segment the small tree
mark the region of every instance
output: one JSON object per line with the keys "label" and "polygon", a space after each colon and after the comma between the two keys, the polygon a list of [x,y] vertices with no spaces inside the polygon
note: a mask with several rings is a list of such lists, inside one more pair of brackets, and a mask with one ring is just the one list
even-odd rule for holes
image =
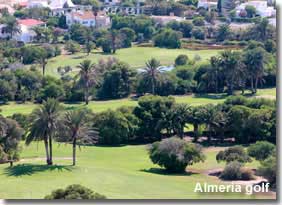
{"label": "small tree", "polygon": [[261,161],[264,160],[270,156],[275,152],[275,145],[269,142],[265,141],[258,141],[255,143],[248,147],[248,154],[252,157],[253,157],[257,160]]}
{"label": "small tree", "polygon": [[67,187],[65,188],[67,189],[58,189],[54,191],[49,195],[46,196],[45,199],[53,200],[64,199],[68,199],[66,200],[73,199],[106,199],[106,197],[105,196],[98,193],[94,192],[90,189],[81,185],[75,184],[74,184]]}
{"label": "small tree", "polygon": [[178,55],[178,56],[175,60],[175,65],[177,66],[182,65],[186,65],[188,61],[188,56],[184,54],[180,54],[182,55]]}
{"label": "small tree", "polygon": [[80,45],[77,43],[73,41],[68,41],[65,46],[65,49],[72,54],[73,54],[80,51]]}
{"label": "small tree", "polygon": [[166,170],[170,172],[184,172],[186,168],[187,165],[191,165],[195,163],[202,162],[206,159],[202,151],[200,146],[192,143],[188,143],[181,139],[174,137],[166,139],[165,139],[159,142],[156,142],[151,145],[148,147],[150,158],[154,164],[157,164],[161,166],[161,167],[165,167]]}

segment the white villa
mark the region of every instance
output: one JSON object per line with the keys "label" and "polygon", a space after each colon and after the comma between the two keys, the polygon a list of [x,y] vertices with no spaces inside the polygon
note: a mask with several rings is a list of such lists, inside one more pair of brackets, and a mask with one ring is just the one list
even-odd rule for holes
{"label": "white villa", "polygon": [[92,11],[83,11],[79,10],[81,11],[75,11],[67,13],[66,14],[66,21],[68,26],[78,23],[88,27],[92,26],[95,27],[106,27],[110,26],[111,22],[109,17],[103,12],[99,12],[97,16],[95,17]]}
{"label": "white villa", "polygon": [[154,15],[150,17],[156,22],[156,23],[161,25],[165,25],[170,22],[173,21],[179,21],[177,22],[184,21],[185,19],[185,18],[177,16],[176,16],[172,13],[171,12],[169,16],[154,16]]}
{"label": "white villa", "polygon": [[267,5],[267,1],[249,1],[245,3],[240,4],[235,8],[237,16],[239,16],[240,12],[244,11],[246,6],[248,5],[253,6],[256,8],[257,15],[260,15],[262,17],[271,17],[276,15],[276,11],[274,7],[270,7]]}
{"label": "white villa", "polygon": [[20,19],[22,20],[18,20],[18,22],[20,29],[21,32],[14,36],[14,39],[20,41],[25,42],[23,43],[28,43],[33,41],[35,36],[36,36],[35,32],[32,29],[37,26],[44,26],[46,25],[45,22],[34,19]]}
{"label": "white villa", "polygon": [[210,10],[212,8],[217,8],[217,1],[215,0],[199,0],[198,3],[197,7],[200,8],[204,8],[208,10]]}

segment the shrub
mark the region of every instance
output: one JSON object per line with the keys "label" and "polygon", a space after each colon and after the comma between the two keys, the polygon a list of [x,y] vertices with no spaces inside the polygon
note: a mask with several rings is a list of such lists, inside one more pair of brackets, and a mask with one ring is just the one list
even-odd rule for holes
{"label": "shrub", "polygon": [[249,146],[248,150],[248,154],[252,157],[253,157],[257,160],[261,160],[260,161],[264,160],[274,153],[275,149],[275,145],[269,142],[265,141],[258,141],[250,146]]}
{"label": "shrub", "polygon": [[177,66],[182,65],[186,65],[188,61],[188,56],[183,54],[179,55],[178,56],[175,60],[175,65]]}
{"label": "shrub", "polygon": [[149,152],[150,158],[154,164],[157,164],[166,169],[167,171],[172,172],[181,172],[185,171],[186,166],[189,165],[205,160],[205,158],[204,154],[203,154],[200,146],[192,143],[188,143],[181,139],[174,137],[171,138],[165,139],[159,142],[156,142],[152,144],[149,148]]}
{"label": "shrub", "polygon": [[195,17],[192,21],[192,23],[196,26],[204,26],[205,24],[204,17]]}
{"label": "shrub", "polygon": [[272,156],[261,162],[261,166],[258,169],[258,174],[259,174],[266,178],[270,184],[271,187],[275,188],[276,186],[276,172],[277,168],[276,157]]}
{"label": "shrub", "polygon": [[233,162],[228,163],[219,177],[222,179],[227,180],[251,180],[255,178],[252,170],[242,167],[242,164],[237,161],[233,161]]}
{"label": "shrub", "polygon": [[250,169],[243,167],[242,166],[240,170],[241,174],[241,178],[239,179],[244,180],[251,180],[255,179],[254,172]]}
{"label": "shrub", "polygon": [[52,192],[51,194],[46,196],[45,199],[51,199],[49,200],[58,199],[106,199],[106,197],[105,196],[98,193],[94,192],[90,189],[81,185],[75,184],[67,187],[65,188],[67,189],[58,189]]}
{"label": "shrub", "polygon": [[199,28],[194,28],[192,31],[192,35],[195,39],[204,40],[205,38],[205,33],[203,29]]}
{"label": "shrub", "polygon": [[221,151],[216,155],[216,159],[218,162],[222,161],[226,161],[228,163],[233,161],[237,161],[241,163],[251,162],[251,158],[249,157],[247,153],[242,146],[236,146],[228,148],[223,151]]}

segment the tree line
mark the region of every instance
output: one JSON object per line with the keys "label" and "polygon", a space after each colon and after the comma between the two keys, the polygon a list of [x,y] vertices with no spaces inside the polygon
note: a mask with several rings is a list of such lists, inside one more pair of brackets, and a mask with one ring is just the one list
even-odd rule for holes
{"label": "tree line", "polygon": [[[48,99],[28,116],[17,114],[1,121],[1,135],[4,140],[2,148],[2,156],[10,156],[10,158],[16,159],[15,154],[9,155],[11,153],[18,153],[18,147],[20,139],[25,139],[27,145],[34,141],[43,141],[46,152],[47,164],[52,164],[52,145],[54,140],[61,142],[71,143],[73,146],[73,163],[75,166],[76,152],[76,148],[77,144],[98,144],[115,146],[117,145],[133,143],[148,143],[161,140],[168,137],[177,136],[181,138],[188,135],[194,137],[194,142],[198,142],[199,137],[206,137],[208,144],[215,143],[221,143],[229,138],[233,138],[236,143],[248,143],[255,142],[259,140],[266,140],[275,143],[276,139],[276,116],[275,101],[260,98],[248,99],[240,96],[236,97],[230,97],[222,104],[215,105],[211,104],[203,106],[190,106],[186,104],[177,104],[173,97],[149,96],[140,97],[137,107],[121,107],[116,110],[109,110],[99,113],[93,113],[89,110],[85,109],[64,109],[60,103],[54,99]],[[184,131],[186,127],[193,127],[193,132],[188,132]],[[14,141],[13,145],[5,142]],[[23,135],[23,127],[25,131],[25,135]],[[19,125],[23,125],[21,129]]]}

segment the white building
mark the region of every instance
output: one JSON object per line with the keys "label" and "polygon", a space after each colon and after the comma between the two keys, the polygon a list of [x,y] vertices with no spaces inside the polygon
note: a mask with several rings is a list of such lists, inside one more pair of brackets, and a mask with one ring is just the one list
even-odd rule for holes
{"label": "white building", "polygon": [[35,36],[36,36],[35,32],[33,30],[34,27],[40,26],[44,26],[46,25],[45,22],[39,20],[33,19],[21,19],[17,21],[19,22],[18,23],[20,28],[20,33],[16,34],[14,37],[15,40],[21,41],[25,43],[28,43],[33,41]]}
{"label": "white building", "polygon": [[121,0],[104,0],[104,4],[109,5],[117,5],[121,3]]}
{"label": "white building", "polygon": [[168,16],[154,16],[154,15],[150,17],[156,22],[156,23],[161,25],[165,25],[170,22],[172,21],[176,21],[180,22],[185,20],[185,18],[176,16],[175,17],[173,13],[172,13]]}
{"label": "white building", "polygon": [[110,19],[107,15],[101,12],[100,11],[96,17],[95,17],[92,11],[83,11],[79,10],[81,11],[75,11],[67,13],[66,14],[66,22],[68,26],[70,26],[77,23],[89,27],[91,26],[96,27],[107,27],[111,25]]}
{"label": "white building", "polygon": [[212,8],[215,8],[216,10],[217,6],[217,1],[209,0],[199,0],[198,3],[197,7],[200,8],[204,8],[208,10]]}
{"label": "white building", "polygon": [[236,12],[237,16],[239,16],[241,12],[245,10],[245,8],[247,5],[252,6],[256,8],[257,15],[261,16],[262,17],[271,17],[276,15],[276,11],[274,7],[268,7],[267,2],[268,1],[248,1],[250,2],[243,3],[236,7]]}
{"label": "white building", "polygon": [[38,7],[40,8],[44,7],[48,7],[48,0],[29,0],[27,4],[27,7],[30,8]]}

